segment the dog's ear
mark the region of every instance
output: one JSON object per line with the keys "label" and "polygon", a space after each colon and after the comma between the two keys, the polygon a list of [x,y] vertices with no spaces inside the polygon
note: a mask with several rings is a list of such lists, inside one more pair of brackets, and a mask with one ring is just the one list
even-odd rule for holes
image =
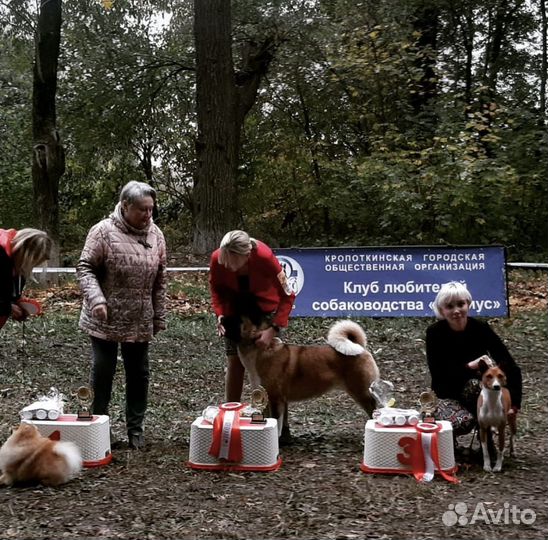
{"label": "dog's ear", "polygon": [[264,330],[267,326],[259,326],[252,321],[249,317],[243,316],[241,326],[240,328],[241,332],[241,342],[248,344],[254,343],[258,336],[259,331]]}
{"label": "dog's ear", "polygon": [[255,326],[260,326],[264,318],[264,314],[259,305],[256,296],[247,291],[238,294],[236,305],[237,314],[243,317],[247,317]]}
{"label": "dog's ear", "polygon": [[222,322],[225,329],[225,337],[237,343],[241,341],[241,333],[240,329],[241,321],[241,316],[224,316]]}
{"label": "dog's ear", "polygon": [[478,369],[482,375],[488,370],[490,366],[488,365],[484,359],[480,359],[478,365]]}
{"label": "dog's ear", "polygon": [[499,378],[501,382],[502,386],[507,386],[507,378],[505,373],[503,370],[499,368],[500,370],[500,374]]}
{"label": "dog's ear", "polygon": [[254,336],[257,329],[257,325],[247,316],[242,316],[241,321],[240,330],[242,339],[248,340]]}

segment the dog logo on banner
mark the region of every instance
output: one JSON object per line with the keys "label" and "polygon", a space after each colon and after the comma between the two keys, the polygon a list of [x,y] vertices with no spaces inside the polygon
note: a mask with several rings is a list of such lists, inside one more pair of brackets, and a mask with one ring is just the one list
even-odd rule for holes
{"label": "dog logo on banner", "polygon": [[297,296],[302,289],[304,284],[304,272],[300,264],[294,259],[288,256],[278,255],[277,258],[282,268],[285,275],[285,283],[281,283],[288,294],[295,293]]}
{"label": "dog logo on banner", "polygon": [[240,411],[246,406],[238,402],[231,402],[220,405],[219,411],[214,420],[213,427],[212,442],[208,453],[219,460],[238,463],[242,461],[243,457],[243,452],[240,425]]}

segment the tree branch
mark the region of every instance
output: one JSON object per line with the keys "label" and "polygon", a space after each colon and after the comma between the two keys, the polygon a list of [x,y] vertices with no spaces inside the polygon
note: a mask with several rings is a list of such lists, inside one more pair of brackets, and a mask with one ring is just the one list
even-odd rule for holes
{"label": "tree branch", "polygon": [[275,34],[265,38],[265,40],[261,43],[249,41],[244,52],[244,64],[242,68],[235,73],[235,81],[237,88],[238,102],[236,114],[238,118],[243,119],[249,111],[255,102],[256,94],[262,79],[266,74],[269,66],[275,55],[276,50],[280,46],[281,42],[276,33]]}

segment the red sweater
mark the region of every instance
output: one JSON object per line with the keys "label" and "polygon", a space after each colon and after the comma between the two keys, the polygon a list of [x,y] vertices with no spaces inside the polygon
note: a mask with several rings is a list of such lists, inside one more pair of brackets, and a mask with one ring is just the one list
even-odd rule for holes
{"label": "red sweater", "polygon": [[[275,312],[273,324],[282,327],[287,327],[288,320],[296,295],[288,289],[283,271],[280,264],[270,248],[262,242],[256,241],[258,246],[251,251],[248,262],[249,284],[249,292],[256,297],[259,307],[266,313]],[[237,273],[229,270],[219,263],[220,248],[211,255],[209,281],[213,308],[216,315],[233,315],[235,311],[234,299],[239,291]]]}
{"label": "red sweater", "polygon": [[23,278],[19,279],[19,276],[14,275],[14,269],[11,243],[17,232],[15,229],[0,229],[0,328],[2,327],[6,319],[11,313],[12,309],[11,304],[21,296],[21,292],[25,282]]}

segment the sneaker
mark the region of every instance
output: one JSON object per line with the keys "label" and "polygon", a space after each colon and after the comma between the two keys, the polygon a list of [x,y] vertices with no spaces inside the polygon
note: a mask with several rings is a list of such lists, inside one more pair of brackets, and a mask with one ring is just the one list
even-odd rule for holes
{"label": "sneaker", "polygon": [[143,433],[133,433],[128,435],[128,445],[130,449],[141,450],[143,450],[145,446],[145,441]]}

